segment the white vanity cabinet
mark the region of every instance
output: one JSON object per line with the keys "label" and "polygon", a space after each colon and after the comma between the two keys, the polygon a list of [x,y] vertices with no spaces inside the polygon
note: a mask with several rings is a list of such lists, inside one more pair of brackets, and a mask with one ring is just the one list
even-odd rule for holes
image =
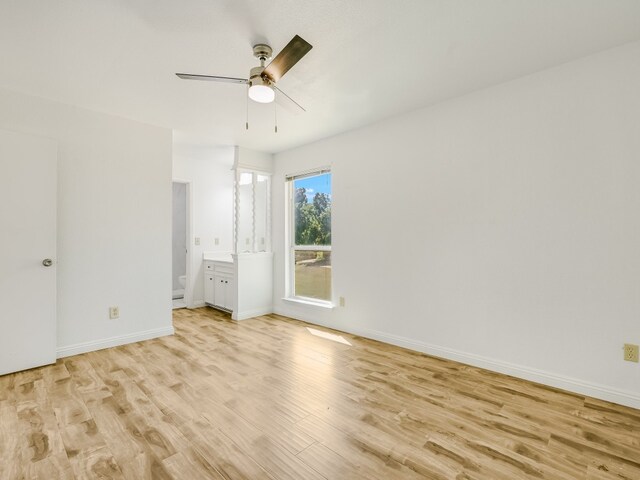
{"label": "white vanity cabinet", "polygon": [[205,260],[204,263],[204,299],[205,303],[213,307],[221,309],[230,312],[234,311],[235,294],[234,266],[232,261],[214,260]]}
{"label": "white vanity cabinet", "polygon": [[231,313],[233,320],[242,320],[271,313],[273,309],[272,304],[273,290],[272,286],[273,268],[273,252],[262,252],[242,254],[228,254],[211,252],[204,255],[204,300],[207,305]]}

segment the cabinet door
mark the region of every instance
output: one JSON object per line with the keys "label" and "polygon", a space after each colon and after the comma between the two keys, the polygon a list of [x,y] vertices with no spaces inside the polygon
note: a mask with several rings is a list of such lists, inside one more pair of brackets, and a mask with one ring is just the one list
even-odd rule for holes
{"label": "cabinet door", "polygon": [[214,304],[220,307],[225,308],[226,298],[226,293],[225,278],[218,276],[214,276],[214,292],[215,302]]}
{"label": "cabinet door", "polygon": [[232,293],[232,281],[229,279],[227,277],[224,281],[225,288],[225,292],[224,307],[225,308],[229,310],[233,310]]}
{"label": "cabinet door", "polygon": [[215,304],[214,276],[211,274],[205,274],[204,293],[204,299],[205,303],[213,305]]}

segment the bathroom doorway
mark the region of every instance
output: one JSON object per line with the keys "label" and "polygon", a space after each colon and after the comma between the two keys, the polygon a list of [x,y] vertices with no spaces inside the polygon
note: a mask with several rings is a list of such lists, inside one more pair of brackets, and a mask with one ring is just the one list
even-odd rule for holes
{"label": "bathroom doorway", "polygon": [[190,186],[189,182],[174,180],[172,184],[172,295],[173,309],[184,308],[188,306],[190,295],[190,283],[189,279],[190,267],[188,244],[190,223],[189,219],[190,207]]}

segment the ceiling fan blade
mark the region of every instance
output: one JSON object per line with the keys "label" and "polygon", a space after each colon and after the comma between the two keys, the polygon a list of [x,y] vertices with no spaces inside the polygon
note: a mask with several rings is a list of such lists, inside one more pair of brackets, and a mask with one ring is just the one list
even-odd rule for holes
{"label": "ceiling fan blade", "polygon": [[193,80],[212,81],[230,83],[246,84],[248,81],[247,79],[231,77],[217,76],[202,75],[181,73],[176,73],[177,76],[182,79]]}
{"label": "ceiling fan blade", "polygon": [[268,77],[272,82],[276,82],[303,57],[312,49],[312,45],[311,45],[299,36],[295,35],[293,38],[263,71],[262,75]]}
{"label": "ceiling fan blade", "polygon": [[[274,86],[274,89],[278,91],[278,93],[284,96],[290,102],[303,111],[306,112],[306,109],[303,107],[284,92],[279,88],[276,86]],[[282,97],[276,96],[276,101],[279,103],[283,103],[278,100]]]}

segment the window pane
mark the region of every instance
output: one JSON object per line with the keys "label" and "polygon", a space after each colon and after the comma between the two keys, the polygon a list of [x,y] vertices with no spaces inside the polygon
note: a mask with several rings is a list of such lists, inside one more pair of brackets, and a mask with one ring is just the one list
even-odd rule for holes
{"label": "window pane", "polygon": [[329,301],[331,300],[331,251],[295,250],[295,287],[294,296],[305,297]]}
{"label": "window pane", "polygon": [[295,245],[331,245],[331,173],[294,180],[294,239]]}

